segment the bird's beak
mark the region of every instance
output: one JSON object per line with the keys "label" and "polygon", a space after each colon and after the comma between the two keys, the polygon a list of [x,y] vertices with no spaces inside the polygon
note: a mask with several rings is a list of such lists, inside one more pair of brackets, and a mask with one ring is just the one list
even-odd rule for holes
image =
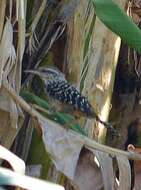
{"label": "bird's beak", "polygon": [[23,71],[26,73],[30,73],[36,75],[41,76],[41,75],[40,71],[36,70],[27,70]]}

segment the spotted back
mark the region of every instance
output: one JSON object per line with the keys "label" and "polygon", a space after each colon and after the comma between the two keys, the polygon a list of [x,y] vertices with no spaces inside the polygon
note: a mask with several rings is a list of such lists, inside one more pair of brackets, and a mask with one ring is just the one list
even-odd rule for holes
{"label": "spotted back", "polygon": [[81,112],[88,117],[93,117],[93,109],[89,102],[88,101],[86,97],[82,96],[78,90],[69,84],[65,81],[60,81],[56,80],[58,81],[49,81],[51,82],[47,84],[46,89],[47,92],[49,96],[61,102],[69,105],[73,107],[75,111],[76,110],[77,110]]}

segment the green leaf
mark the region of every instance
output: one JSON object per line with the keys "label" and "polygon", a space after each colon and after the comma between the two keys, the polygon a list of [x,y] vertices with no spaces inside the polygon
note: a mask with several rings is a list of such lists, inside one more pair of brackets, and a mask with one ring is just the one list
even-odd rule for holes
{"label": "green leaf", "polygon": [[[73,130],[74,130],[79,133],[85,135],[86,135],[86,132],[81,128],[79,124],[75,123],[75,125],[72,121],[76,120],[75,119],[74,117],[70,115],[65,113],[59,112],[56,111],[49,115],[50,118],[55,121],[61,124],[61,125],[68,126]],[[25,100],[25,101],[36,104],[43,108],[47,110],[49,110],[49,105],[47,101],[42,99],[39,97],[30,92],[26,91],[22,91],[20,94]]]}
{"label": "green leaf", "polygon": [[92,0],[92,1],[94,5],[97,17],[110,29],[115,33],[120,36],[123,41],[140,53],[141,53],[141,32],[140,30],[126,14],[114,1],[110,0]]}

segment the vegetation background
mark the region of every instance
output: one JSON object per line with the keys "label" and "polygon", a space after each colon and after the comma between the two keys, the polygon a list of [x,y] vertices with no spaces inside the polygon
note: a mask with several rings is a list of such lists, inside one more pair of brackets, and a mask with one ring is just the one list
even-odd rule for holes
{"label": "vegetation background", "polygon": [[[87,120],[86,123],[82,117],[79,122],[83,127],[78,124],[69,126],[71,131],[72,129],[79,134],[86,134],[90,138],[107,145],[123,149],[127,133],[127,126],[131,121],[140,116],[140,65],[141,39],[140,24],[140,15],[141,1],[133,0],[128,1],[124,0],[113,1],[109,0],[80,0],[23,0],[19,1],[13,0],[8,1],[2,0],[0,2],[0,76],[1,93],[0,100],[0,138],[1,144],[23,159],[28,167],[30,175],[36,176],[40,178],[61,184],[67,189],[82,189],[89,190],[97,184],[97,189],[100,189],[99,184],[104,185],[104,189],[115,189],[115,170],[111,156],[111,149],[101,148],[96,144],[91,150],[89,143],[89,150],[83,149],[81,151],[76,172],[73,179],[69,180],[70,176],[65,176],[63,170],[58,171],[54,164],[54,155],[59,154],[56,147],[56,154],[47,150],[48,142],[43,139],[45,133],[45,129],[48,124],[55,128],[57,124],[46,123],[45,127],[40,121],[42,117],[48,121],[57,119],[57,122],[62,125],[66,122],[70,122],[72,116],[57,112],[51,115],[47,114],[48,104],[41,80],[37,78],[23,72],[28,69],[34,69],[41,65],[45,66],[52,65],[57,67],[65,74],[68,81],[77,87],[89,100],[102,120],[109,120],[120,134],[120,136],[115,136],[102,127],[103,126],[93,120]],[[113,153],[116,157],[120,175],[119,179],[121,183],[120,189],[129,189],[131,182],[131,174],[129,162],[130,154],[118,151]],[[102,170],[97,168],[93,162],[93,153],[98,159]],[[88,145],[89,140],[85,140],[84,145]],[[94,173],[100,177],[95,179]],[[131,16],[135,24],[129,18]],[[127,11],[129,17],[125,16]],[[109,179],[112,174],[113,178]],[[121,38],[123,42],[121,46]]]}

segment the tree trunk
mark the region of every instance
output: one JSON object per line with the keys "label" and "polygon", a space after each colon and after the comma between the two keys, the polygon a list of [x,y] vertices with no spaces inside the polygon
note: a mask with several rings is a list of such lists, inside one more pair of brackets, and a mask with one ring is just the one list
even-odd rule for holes
{"label": "tree trunk", "polygon": [[[91,3],[87,1],[83,0],[79,6],[75,14],[68,27],[69,34],[68,49],[69,49],[67,57],[68,57],[69,69],[69,77],[71,81],[79,86],[83,94],[87,96],[90,101],[98,114],[102,120],[108,120],[109,112],[111,108],[111,98],[112,96],[115,77],[115,74],[120,46],[120,38],[103,25],[95,15],[93,11],[93,8]],[[92,120],[88,121],[86,127],[88,131],[90,137],[97,139],[100,142],[104,143],[105,139],[106,131],[101,124],[98,124],[98,131],[95,126],[95,122]],[[124,8],[127,2],[126,0],[116,1],[120,6]]]}

